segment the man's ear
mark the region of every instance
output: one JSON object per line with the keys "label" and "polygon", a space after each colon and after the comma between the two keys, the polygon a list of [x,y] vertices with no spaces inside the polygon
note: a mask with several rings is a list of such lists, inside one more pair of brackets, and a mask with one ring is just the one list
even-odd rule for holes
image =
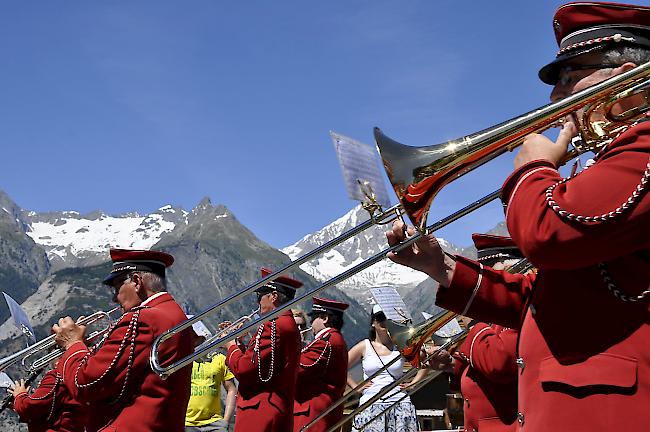
{"label": "man's ear", "polygon": [[613,69],[612,74],[612,76],[621,74],[637,67],[637,64],[636,64],[632,62],[627,62],[622,65]]}
{"label": "man's ear", "polygon": [[134,273],[131,277],[131,281],[136,285],[135,290],[136,288],[136,293],[140,293],[140,292],[143,288],[142,284],[143,280],[141,275],[137,273]]}
{"label": "man's ear", "polygon": [[325,325],[329,323],[330,315],[326,314],[324,314],[322,320],[323,320],[323,324]]}

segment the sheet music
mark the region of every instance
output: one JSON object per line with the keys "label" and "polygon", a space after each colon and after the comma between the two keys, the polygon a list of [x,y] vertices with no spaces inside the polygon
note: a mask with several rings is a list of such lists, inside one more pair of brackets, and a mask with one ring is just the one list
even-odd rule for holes
{"label": "sheet music", "polygon": [[379,287],[377,288],[371,288],[370,292],[375,302],[381,307],[387,318],[395,321],[412,320],[412,317],[398,291],[392,287]]}
{"label": "sheet music", "polygon": [[366,197],[361,189],[358,181],[368,182],[374,192],[376,201],[385,208],[391,207],[390,199],[385,186],[384,179],[384,174],[379,168],[377,163],[378,159],[378,154],[376,148],[353,139],[336,133],[331,131],[330,133],[343,175],[349,198],[359,201],[367,201]]}

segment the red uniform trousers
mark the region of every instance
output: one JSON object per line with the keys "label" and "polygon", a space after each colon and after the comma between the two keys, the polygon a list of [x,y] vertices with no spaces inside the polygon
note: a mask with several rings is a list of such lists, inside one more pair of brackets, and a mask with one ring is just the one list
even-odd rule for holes
{"label": "red uniform trousers", "polygon": [[14,398],[14,409],[19,416],[22,422],[27,423],[29,432],[83,432],[86,424],[87,408],[72,398],[69,392],[63,384],[61,376],[54,370],[49,370],[43,377],[41,381],[32,394],[20,393]]}
{"label": "red uniform trousers", "polygon": [[[521,327],[518,347],[519,365],[519,403],[518,426],[521,431],[584,431],[609,430],[646,431],[650,422],[650,318],[649,301],[625,302],[619,297],[639,295],[650,286],[650,199],[642,183],[650,156],[650,122],[646,121],[631,128],[610,144],[598,157],[595,164],[572,179],[546,192],[560,181],[559,173],[546,161],[532,161],[514,172],[505,183],[502,193],[507,206],[506,221],[510,233],[520,249],[540,271],[533,289],[527,277],[495,271],[459,257],[450,287],[439,289],[438,303],[483,321],[499,323],[509,327]],[[581,223],[558,214],[552,207],[577,215],[587,216],[606,214],[604,223]],[[641,191],[627,210],[620,207],[638,187]],[[547,192],[554,202],[548,205]]]}
{"label": "red uniform trousers", "polygon": [[[82,342],[77,342],[69,348],[58,363],[66,385],[80,402],[89,404],[87,431],[126,432],[183,432],[185,415],[190,393],[191,366],[185,367],[164,380],[152,371],[149,362],[151,347],[156,337],[166,330],[186,320],[186,316],[170,294],[163,292],[153,296],[142,305],[124,314],[111,331],[103,345],[92,354]],[[187,330],[161,345],[160,358],[164,365],[191,354],[193,350],[193,339],[191,331]]]}
{"label": "red uniform trousers", "polygon": [[[307,424],[330,406],[343,395],[346,386],[348,361],[347,352],[347,346],[343,337],[337,329],[327,328],[302,350],[298,372],[294,409],[294,431],[298,432]],[[340,420],[343,414],[343,404],[307,430],[311,432],[323,432]]]}
{"label": "red uniform trousers", "polygon": [[517,331],[500,326],[480,323],[471,328],[465,341],[454,354],[456,361],[455,376],[460,378],[460,387],[464,402],[464,427],[466,431],[514,431],[517,411],[517,379],[516,354]]}
{"label": "red uniform trousers", "polygon": [[[293,405],[295,390],[297,369],[300,353],[300,336],[291,312],[285,311],[275,319],[260,325],[256,334],[251,339],[246,351],[242,352],[237,346],[230,347],[227,356],[227,365],[239,382],[235,428],[235,432],[287,432],[293,430]],[[256,344],[259,348],[259,355],[255,351]]]}

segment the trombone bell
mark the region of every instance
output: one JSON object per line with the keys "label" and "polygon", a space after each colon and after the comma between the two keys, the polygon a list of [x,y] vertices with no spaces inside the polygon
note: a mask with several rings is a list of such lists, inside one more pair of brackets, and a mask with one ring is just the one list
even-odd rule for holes
{"label": "trombone bell", "polygon": [[437,315],[428,319],[422,323],[416,326],[409,326],[390,320],[386,320],[386,327],[394,344],[396,345],[403,357],[415,367],[420,367],[420,352],[422,345],[430,339],[434,332],[438,330],[457,315],[453,312],[449,311],[443,311]]}
{"label": "trombone bell", "polygon": [[[437,194],[445,185],[498,156],[519,146],[528,134],[541,132],[553,126],[558,121],[583,107],[590,117],[582,122],[589,129],[593,121],[590,114],[605,106],[605,124],[598,124],[598,130],[607,132],[599,136],[595,133],[584,139],[588,146],[579,151],[595,150],[612,139],[650,109],[647,87],[650,82],[650,61],[629,71],[611,78],[572,95],[482,131],[437,145],[418,147],[407,146],[389,138],[378,128],[374,129],[375,140],[387,174],[401,204],[416,228],[423,232],[425,228],[430,205]],[[644,94],[646,102],[637,109],[618,114],[612,112],[612,107],[620,98]]]}

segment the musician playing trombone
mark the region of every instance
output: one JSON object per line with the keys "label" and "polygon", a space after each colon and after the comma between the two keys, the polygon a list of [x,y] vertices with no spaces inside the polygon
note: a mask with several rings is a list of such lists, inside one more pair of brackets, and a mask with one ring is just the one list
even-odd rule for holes
{"label": "musician playing trombone", "polygon": [[62,376],[55,368],[46,372],[41,380],[34,390],[30,393],[30,387],[23,379],[16,381],[10,392],[13,397],[13,408],[20,418],[21,422],[27,423],[29,432],[84,432],[88,408],[74,399],[63,383]]}
{"label": "musician playing trombone", "polygon": [[[348,362],[347,346],[341,332],[344,322],[344,312],[350,305],[339,301],[317,297],[313,297],[312,301],[313,305],[310,314],[314,339],[301,350],[298,372],[294,408],[294,432],[300,432],[304,426],[335,402],[342,397],[346,386]],[[312,432],[325,432],[343,416],[343,405],[338,409],[334,411],[307,429]]]}
{"label": "musician playing trombone", "polygon": [[[155,338],[163,332],[186,320],[186,315],[166,290],[165,271],[174,261],[172,256],[164,252],[111,249],[110,253],[113,264],[112,270],[103,282],[114,290],[114,301],[120,304],[125,313],[107,333],[106,338],[101,346],[87,347],[84,341],[85,327],[76,324],[70,317],[62,318],[53,328],[57,343],[66,350],[59,362],[58,371],[61,375],[64,384],[78,401],[88,405],[89,412],[86,432],[114,431],[183,432],[186,409],[190,393],[190,379],[191,367],[186,367],[164,380],[152,371],[149,362],[151,347]],[[190,329],[175,336],[161,346],[163,362],[171,362],[191,354],[195,335]]]}
{"label": "musician playing trombone", "polygon": [[[646,430],[650,422],[650,322],[648,305],[650,280],[650,197],[647,193],[650,151],[650,123],[647,112],[621,128],[604,128],[611,139],[597,154],[591,167],[564,181],[557,170],[573,135],[589,141],[588,121],[601,128],[614,120],[598,107],[588,120],[579,115],[566,123],[555,142],[541,135],[528,135],[515,161],[515,169],[501,188],[508,230],[518,247],[539,271],[534,287],[526,277],[492,269],[462,257],[446,258],[433,236],[426,236],[411,247],[389,255],[392,260],[423,271],[440,283],[436,304],[474,318],[521,330],[518,345],[518,403],[517,426],[521,431]],[[538,73],[543,82],[553,85],[552,100],[560,99],[650,61],[650,7],[589,2],[564,5],[555,14],[553,26],[560,49],[555,59]],[[637,94],[614,103],[613,110],[616,115],[644,105],[643,97]],[[396,222],[387,236],[391,245],[405,238],[404,223]]]}
{"label": "musician playing trombone", "polygon": [[[239,382],[235,426],[235,432],[257,431],[262,432],[287,432],[293,430],[293,409],[297,370],[301,346],[299,331],[289,309],[277,317],[260,325],[243,351],[234,340],[226,344],[227,351],[226,363]],[[271,282],[258,288],[256,292],[261,315],[267,314],[295,297],[296,289],[302,287],[303,283],[284,274]],[[262,278],[267,276],[273,272],[267,268],[261,268]]]}
{"label": "musician playing trombone", "polygon": [[[517,408],[517,381],[516,344],[518,336],[517,330],[494,324],[483,323],[463,317],[461,319],[469,330],[468,336],[445,365],[434,365],[452,373],[454,386],[460,389],[463,399],[464,429],[470,431],[490,430],[495,432],[516,430]],[[522,255],[511,238],[484,234],[473,234],[472,238],[478,254],[477,262],[497,270],[507,270],[522,259]],[[532,274],[527,277],[535,278]]]}

